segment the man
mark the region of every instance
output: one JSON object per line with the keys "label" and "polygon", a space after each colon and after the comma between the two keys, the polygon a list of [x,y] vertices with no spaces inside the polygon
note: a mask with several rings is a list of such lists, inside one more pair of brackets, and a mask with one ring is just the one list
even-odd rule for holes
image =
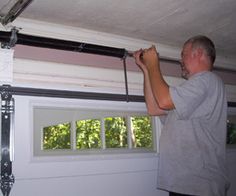
{"label": "man", "polygon": [[147,109],[150,115],[166,115],[160,139],[160,152],[158,168],[158,188],[169,191],[171,195],[187,195],[210,196],[224,196],[228,185],[225,168],[226,125],[227,111],[227,105],[224,85],[220,78],[211,72],[215,59],[215,48],[213,42],[208,38],[204,36],[196,36],[191,38],[184,44],[181,56],[181,62],[182,74],[187,80],[177,87],[170,87],[164,80],[160,70],[159,60],[159,56],[154,46],[148,49],[136,51],[134,55],[135,60],[143,72],[144,76],[144,92]]}

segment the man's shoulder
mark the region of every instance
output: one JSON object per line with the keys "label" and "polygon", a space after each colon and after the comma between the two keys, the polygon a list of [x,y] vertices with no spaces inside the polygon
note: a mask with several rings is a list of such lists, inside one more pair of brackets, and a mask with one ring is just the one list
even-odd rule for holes
{"label": "man's shoulder", "polygon": [[221,78],[216,74],[211,71],[203,71],[205,72],[200,72],[194,75],[190,78],[190,80],[194,80],[203,81],[207,84],[216,83],[222,83],[223,85],[223,82]]}
{"label": "man's shoulder", "polygon": [[204,72],[200,72],[194,75],[193,77],[196,77],[209,78],[207,79],[212,78],[217,79],[221,80],[221,79],[218,75],[211,71],[202,71]]}

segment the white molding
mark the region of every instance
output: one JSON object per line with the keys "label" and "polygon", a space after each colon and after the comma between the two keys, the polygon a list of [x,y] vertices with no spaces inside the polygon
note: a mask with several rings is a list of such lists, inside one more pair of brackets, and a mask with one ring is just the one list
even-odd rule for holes
{"label": "white molding", "polygon": [[[23,86],[30,87],[36,87],[77,90],[90,91],[108,92],[125,93],[125,85],[124,72],[123,70],[103,68],[99,68],[80,65],[64,64],[55,63],[49,62],[37,61],[25,59],[21,59],[16,58],[14,59],[13,80],[13,85]],[[131,71],[127,72],[128,79],[128,83],[129,93],[138,95],[143,94],[143,75],[141,72]],[[168,84],[173,85],[178,85],[184,81],[180,78],[166,76],[164,77]]]}
{"label": "white molding", "polygon": [[226,55],[220,54],[216,57],[215,66],[216,67],[223,68],[236,71],[236,58],[234,56],[230,56],[230,57]]}
{"label": "white molding", "polygon": [[[63,64],[54,63],[50,62],[36,61],[24,59],[14,59],[13,80],[13,85],[28,87],[58,89],[81,91],[97,92],[118,93],[125,94],[125,85],[124,74],[123,70],[119,70],[103,68],[99,68],[79,65]],[[139,72],[128,72],[128,85],[130,94],[142,94],[142,74]]]}
{"label": "white molding", "polygon": [[226,87],[227,100],[230,102],[236,102],[236,86],[234,85],[226,85],[225,89]]}

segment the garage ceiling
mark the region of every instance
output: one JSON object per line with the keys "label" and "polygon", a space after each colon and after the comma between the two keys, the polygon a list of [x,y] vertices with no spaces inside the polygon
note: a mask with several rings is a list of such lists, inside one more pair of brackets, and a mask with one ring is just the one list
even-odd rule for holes
{"label": "garage ceiling", "polygon": [[[138,0],[128,0],[124,1],[110,0],[34,0],[20,16],[24,18],[64,25],[82,28],[102,32],[129,37],[152,42],[159,43],[176,47],[181,47],[184,41],[191,36],[198,34],[203,34],[209,36],[215,43],[218,53],[228,58],[235,58],[236,54],[236,25],[235,21],[236,15],[236,0],[148,0],[144,1]],[[10,0],[0,0],[0,9],[4,7]]]}

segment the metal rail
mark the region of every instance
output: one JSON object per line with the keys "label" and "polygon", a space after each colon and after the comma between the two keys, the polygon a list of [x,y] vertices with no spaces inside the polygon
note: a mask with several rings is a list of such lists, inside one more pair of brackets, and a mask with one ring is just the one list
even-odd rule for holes
{"label": "metal rail", "polygon": [[[123,94],[117,94],[103,93],[87,92],[73,91],[63,90],[47,89],[33,88],[19,87],[15,87],[7,85],[4,85],[0,86],[0,91],[7,91],[13,95],[29,96],[50,97],[59,98],[80,99],[104,100],[117,101],[127,101],[127,95]],[[134,95],[128,95],[128,100],[131,102],[144,102],[144,96]]]}

